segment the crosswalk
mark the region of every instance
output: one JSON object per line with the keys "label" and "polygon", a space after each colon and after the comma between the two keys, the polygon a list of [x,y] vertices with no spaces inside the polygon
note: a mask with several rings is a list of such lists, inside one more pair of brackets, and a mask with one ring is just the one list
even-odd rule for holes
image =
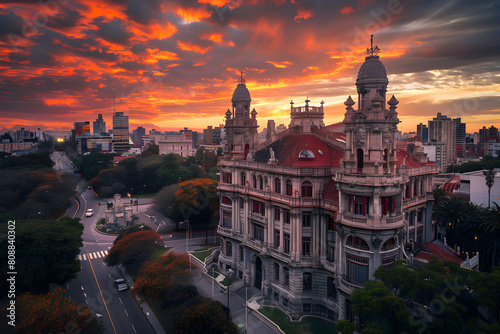
{"label": "crosswalk", "polygon": [[91,260],[95,259],[102,258],[108,255],[108,251],[97,251],[97,252],[82,254],[77,256],[78,260],[82,261]]}

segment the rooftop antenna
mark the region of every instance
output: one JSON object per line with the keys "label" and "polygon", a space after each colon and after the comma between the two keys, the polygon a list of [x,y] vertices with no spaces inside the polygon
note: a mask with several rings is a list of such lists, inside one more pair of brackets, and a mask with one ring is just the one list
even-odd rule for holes
{"label": "rooftop antenna", "polygon": [[380,54],[380,50],[378,46],[376,44],[374,47],[373,42],[373,33],[371,36],[371,47],[366,49],[366,53],[371,56],[378,55],[379,52]]}

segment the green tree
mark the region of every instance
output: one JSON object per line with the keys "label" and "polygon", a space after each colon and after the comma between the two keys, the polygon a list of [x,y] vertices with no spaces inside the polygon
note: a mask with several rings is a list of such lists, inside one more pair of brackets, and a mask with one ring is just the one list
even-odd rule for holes
{"label": "green tree", "polygon": [[485,182],[488,189],[488,209],[490,206],[490,201],[491,193],[491,189],[495,181],[495,177],[496,173],[493,169],[490,169],[482,172],[485,177]]}
{"label": "green tree", "polygon": [[486,306],[497,323],[500,323],[500,267],[495,267],[491,273],[487,273],[479,272],[472,275],[468,282],[468,286],[473,290],[476,295],[477,304],[481,306]]}
{"label": "green tree", "polygon": [[432,219],[436,221],[439,227],[445,226],[448,244],[454,244],[456,241],[455,231],[461,227],[464,223],[469,221],[470,217],[470,213],[468,203],[462,199],[454,196],[442,198],[437,204],[433,205]]}
{"label": "green tree", "polygon": [[399,333],[402,331],[408,331],[410,328],[409,320],[410,314],[405,304],[403,299],[392,295],[392,294],[383,282],[367,282],[364,289],[356,289],[351,294],[351,298],[353,306],[353,312],[359,316],[361,324],[365,324],[373,329],[381,328],[384,333]]}
{"label": "green tree", "polygon": [[336,331],[341,332],[341,334],[353,334],[355,327],[355,325],[348,320],[338,320],[336,323],[336,328],[335,326]]}
{"label": "green tree", "polygon": [[93,153],[91,153],[78,158],[75,160],[75,164],[79,169],[81,174],[85,179],[90,180],[98,175],[101,170],[106,169],[112,166],[112,162],[114,158],[117,154]]}
{"label": "green tree", "polygon": [[26,168],[29,169],[37,169],[52,168],[55,163],[52,160],[47,152],[43,153],[35,153],[27,154],[19,156],[11,156],[0,160],[0,169],[22,169]]}
{"label": "green tree", "polygon": [[214,301],[210,298],[204,298],[201,304],[186,308],[176,320],[175,329],[176,333],[182,334],[201,333],[209,334],[230,333],[239,333],[238,328],[224,310],[222,304],[218,301]]}
{"label": "green tree", "polygon": [[[16,276],[16,292],[23,292],[28,291],[36,293],[48,292],[50,283],[62,284],[75,277],[80,269],[80,261],[76,259],[83,245],[81,236],[83,231],[83,225],[79,223],[79,219],[73,219],[65,216],[58,220],[15,220],[16,241],[16,271],[23,274]],[[13,270],[8,270],[7,251],[9,245],[6,232],[0,240],[1,257],[0,261],[1,277],[0,287],[3,294],[7,291],[6,280],[6,273]],[[0,225],[1,231],[7,231],[8,222],[4,222]]]}
{"label": "green tree", "polygon": [[140,154],[140,157],[148,157],[154,155],[159,155],[159,146],[155,144],[150,144],[147,149]]}

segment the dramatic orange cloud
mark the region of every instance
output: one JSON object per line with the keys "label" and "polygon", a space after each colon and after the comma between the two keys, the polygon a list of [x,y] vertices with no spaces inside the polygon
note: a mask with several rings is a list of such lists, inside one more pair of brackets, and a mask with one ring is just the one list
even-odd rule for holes
{"label": "dramatic orange cloud", "polygon": [[66,106],[70,107],[78,105],[78,101],[76,99],[72,98],[54,98],[50,99],[45,99],[44,102],[47,106]]}
{"label": "dramatic orange cloud", "polygon": [[270,63],[271,64],[277,68],[287,68],[292,65],[293,65],[293,63],[288,61],[280,62],[266,61],[266,63]]}
{"label": "dramatic orange cloud", "polygon": [[177,9],[177,15],[181,17],[185,23],[188,23],[199,22],[211,16],[211,14],[207,9],[202,7],[200,8],[181,8],[181,7]]}
{"label": "dramatic orange cloud", "polygon": [[340,9],[340,13],[342,14],[346,14],[353,13],[355,12],[353,8],[349,6],[345,5],[344,7]]}
{"label": "dramatic orange cloud", "polygon": [[177,41],[177,47],[182,50],[185,51],[193,51],[200,54],[204,54],[212,47],[206,46],[208,47],[203,47],[193,44],[189,42],[185,42]]}
{"label": "dramatic orange cloud", "polygon": [[297,8],[297,14],[294,18],[295,21],[305,20],[314,16],[315,12],[311,9],[303,8]]}

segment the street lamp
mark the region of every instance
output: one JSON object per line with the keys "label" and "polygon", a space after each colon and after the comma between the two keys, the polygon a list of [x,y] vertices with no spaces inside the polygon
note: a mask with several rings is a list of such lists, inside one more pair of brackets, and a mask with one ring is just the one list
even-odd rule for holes
{"label": "street lamp", "polygon": [[227,314],[229,318],[230,313],[229,306],[229,295],[230,281],[230,277],[232,273],[232,269],[228,269],[227,272],[227,290]]}
{"label": "street lamp", "polygon": [[188,251],[188,235],[190,226],[189,223],[189,219],[186,220],[180,223],[182,226],[185,223],[187,223],[186,236],[186,252],[189,258],[190,269],[191,271],[191,258]]}
{"label": "street lamp", "polygon": [[41,211],[38,212],[34,214],[30,215],[28,215],[26,216],[26,220],[28,220],[28,219],[37,215],[40,215],[41,213]]}

